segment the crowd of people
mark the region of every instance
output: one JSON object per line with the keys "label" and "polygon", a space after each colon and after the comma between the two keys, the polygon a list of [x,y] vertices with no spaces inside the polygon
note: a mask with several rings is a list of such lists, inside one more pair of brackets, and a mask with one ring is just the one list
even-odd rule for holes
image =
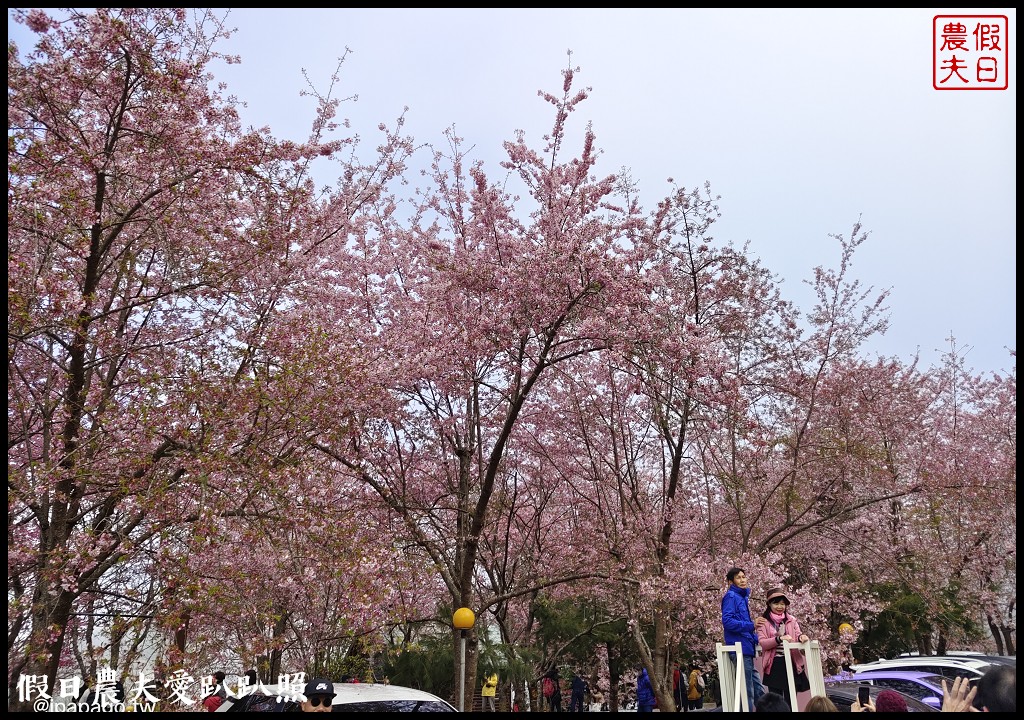
{"label": "crowd of people", "polygon": [[[790,601],[783,588],[775,587],[768,591],[765,611],[755,618],[751,617],[749,606],[750,591],[748,579],[744,568],[732,567],[726,573],[728,587],[721,600],[722,622],[726,645],[739,645],[741,657],[736,659],[737,665],[742,662],[746,707],[753,712],[790,712],[797,703],[790,695],[789,664],[793,669],[793,686],[799,695],[811,690],[806,671],[806,659],[799,648],[790,648],[790,664],[786,663],[784,642],[806,643],[810,638],[801,630],[798,620],[789,610]],[[994,665],[972,686],[966,678],[957,678],[949,688],[942,680],[943,691],[942,712],[978,711],[1015,711],[1016,689],[1015,666]],[[851,703],[850,712],[909,712],[907,702],[901,693],[887,689],[863,700],[859,696]],[[825,695],[809,697],[801,709],[805,712],[837,712],[837,706]]]}

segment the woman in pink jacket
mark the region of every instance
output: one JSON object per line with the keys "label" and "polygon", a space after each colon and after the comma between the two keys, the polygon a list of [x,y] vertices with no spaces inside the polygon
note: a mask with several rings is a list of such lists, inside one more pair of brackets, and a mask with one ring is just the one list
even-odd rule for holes
{"label": "woman in pink jacket", "polygon": [[[761,676],[763,684],[769,691],[780,694],[790,702],[791,708],[796,706],[789,696],[789,682],[786,664],[783,654],[783,641],[806,642],[809,637],[801,631],[798,620],[787,611],[790,603],[782,588],[774,588],[768,592],[766,610],[756,623],[759,643],[762,651],[761,658]],[[795,673],[805,673],[805,659],[800,650],[794,648],[791,652],[792,663]]]}

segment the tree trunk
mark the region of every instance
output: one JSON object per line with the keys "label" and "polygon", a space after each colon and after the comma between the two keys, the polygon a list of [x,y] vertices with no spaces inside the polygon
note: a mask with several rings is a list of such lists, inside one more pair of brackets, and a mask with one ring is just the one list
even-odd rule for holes
{"label": "tree trunk", "polygon": [[610,712],[617,712],[620,706],[618,694],[618,686],[621,676],[621,671],[619,662],[617,645],[610,641],[607,644],[609,672],[609,682],[608,703]]}
{"label": "tree trunk", "polygon": [[995,624],[994,620],[990,614],[986,613],[986,620],[997,648],[997,654],[1002,655],[1004,654],[1004,648],[1001,633],[999,627]]}
{"label": "tree trunk", "polygon": [[[275,643],[274,649],[271,651],[269,661],[269,681],[276,683],[281,673],[282,651],[280,647]],[[287,628],[287,623],[290,613],[286,610],[281,612],[274,626],[273,635],[275,641],[279,638],[283,636]]]}
{"label": "tree trunk", "polygon": [[1011,628],[1003,625],[1000,629],[1004,639],[1006,655],[1009,656],[1015,656],[1015,647],[1013,639],[1013,633],[1015,632],[1015,628]]}
{"label": "tree trunk", "polygon": [[25,651],[26,661],[20,670],[9,675],[9,697],[13,699],[9,707],[11,711],[26,712],[33,710],[32,698],[20,699],[18,687],[20,676],[46,677],[46,691],[53,696],[66,633],[74,600],[74,594],[61,590],[54,595],[49,594],[50,587],[41,576],[34,592],[32,619],[32,632]]}

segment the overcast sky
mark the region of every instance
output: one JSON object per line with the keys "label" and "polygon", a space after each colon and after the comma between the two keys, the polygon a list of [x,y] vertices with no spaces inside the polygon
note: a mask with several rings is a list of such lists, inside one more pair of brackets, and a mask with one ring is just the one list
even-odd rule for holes
{"label": "overcast sky", "polygon": [[346,45],[352,51],[343,68],[341,95],[359,95],[340,109],[372,149],[380,122],[391,122],[408,106],[406,132],[421,142],[440,143],[443,130],[452,124],[497,179],[502,143],[521,128],[538,148],[554,117],[536,91],[560,92],[562,68],[578,65],[577,85],[593,89],[572,120],[578,130],[590,120],[604,154],[597,169],[606,174],[627,166],[649,208],[669,190],[667,177],[688,188],[709,181],[723,211],[714,237],[744,243],[783,279],[783,293],[807,311],[812,297],[802,282],[817,264],[836,265],[840,249],[829,233],[848,235],[859,217],[871,235],[854,258],[853,275],[876,288],[890,288],[891,329],[866,351],[907,358],[919,350],[926,365],[937,364],[951,334],[968,353],[967,364],[980,372],[1010,370],[1015,347],[1016,41],[1015,9],[975,9],[961,14],[1008,16],[1008,90],[940,91],[933,88],[933,17],[958,11],[927,9],[880,10],[358,9],[233,9],[227,23],[239,31],[221,50],[242,56],[242,65],[218,67],[215,72],[248,107],[242,114],[246,124],[269,127],[277,137],[301,140],[307,137],[313,102],[300,96],[303,68],[323,88]]}

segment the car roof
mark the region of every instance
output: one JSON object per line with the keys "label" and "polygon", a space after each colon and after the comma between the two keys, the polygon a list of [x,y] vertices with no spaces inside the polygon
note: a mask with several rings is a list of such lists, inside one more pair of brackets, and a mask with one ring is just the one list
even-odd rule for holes
{"label": "car roof", "polygon": [[[347,683],[333,682],[335,696],[332,703],[335,707],[365,703],[415,703],[422,702],[442,704],[445,708],[455,712],[455,708],[448,701],[426,691],[404,686],[379,683]],[[301,697],[296,698],[290,688],[276,685],[264,685],[265,692],[260,693],[273,697],[279,695],[279,689],[284,691],[282,695],[289,700],[301,700]],[[217,711],[227,711],[239,699],[229,696]]]}
{"label": "car roof", "polygon": [[391,699],[418,700],[441,700],[447,702],[435,695],[425,691],[405,686],[377,683],[345,683],[335,682],[333,684],[336,700],[348,701],[349,699],[356,700]]}
{"label": "car roof", "polygon": [[904,670],[884,668],[860,671],[854,674],[851,680],[855,681],[862,678],[866,679],[877,678],[895,678],[911,680],[921,680],[937,685],[942,678],[934,673],[926,671]]}
{"label": "car roof", "polygon": [[987,662],[971,659],[942,657],[913,657],[879,661],[860,665],[852,668],[855,674],[876,670],[919,670],[936,674],[951,680],[958,677],[964,677],[972,681],[977,681],[993,665]]}
{"label": "car roof", "polygon": [[902,668],[910,669],[917,666],[928,665],[950,668],[969,668],[982,672],[992,664],[987,661],[965,655],[957,655],[953,658],[948,655],[913,655],[908,658],[893,658],[889,660],[884,659],[858,665],[850,666],[854,673],[861,673],[870,670],[880,670]]}
{"label": "car roof", "polygon": [[1016,665],[1016,656],[984,654],[979,652],[969,651],[949,651],[946,656],[955,657],[964,657],[970,659],[977,659],[995,664]]}

